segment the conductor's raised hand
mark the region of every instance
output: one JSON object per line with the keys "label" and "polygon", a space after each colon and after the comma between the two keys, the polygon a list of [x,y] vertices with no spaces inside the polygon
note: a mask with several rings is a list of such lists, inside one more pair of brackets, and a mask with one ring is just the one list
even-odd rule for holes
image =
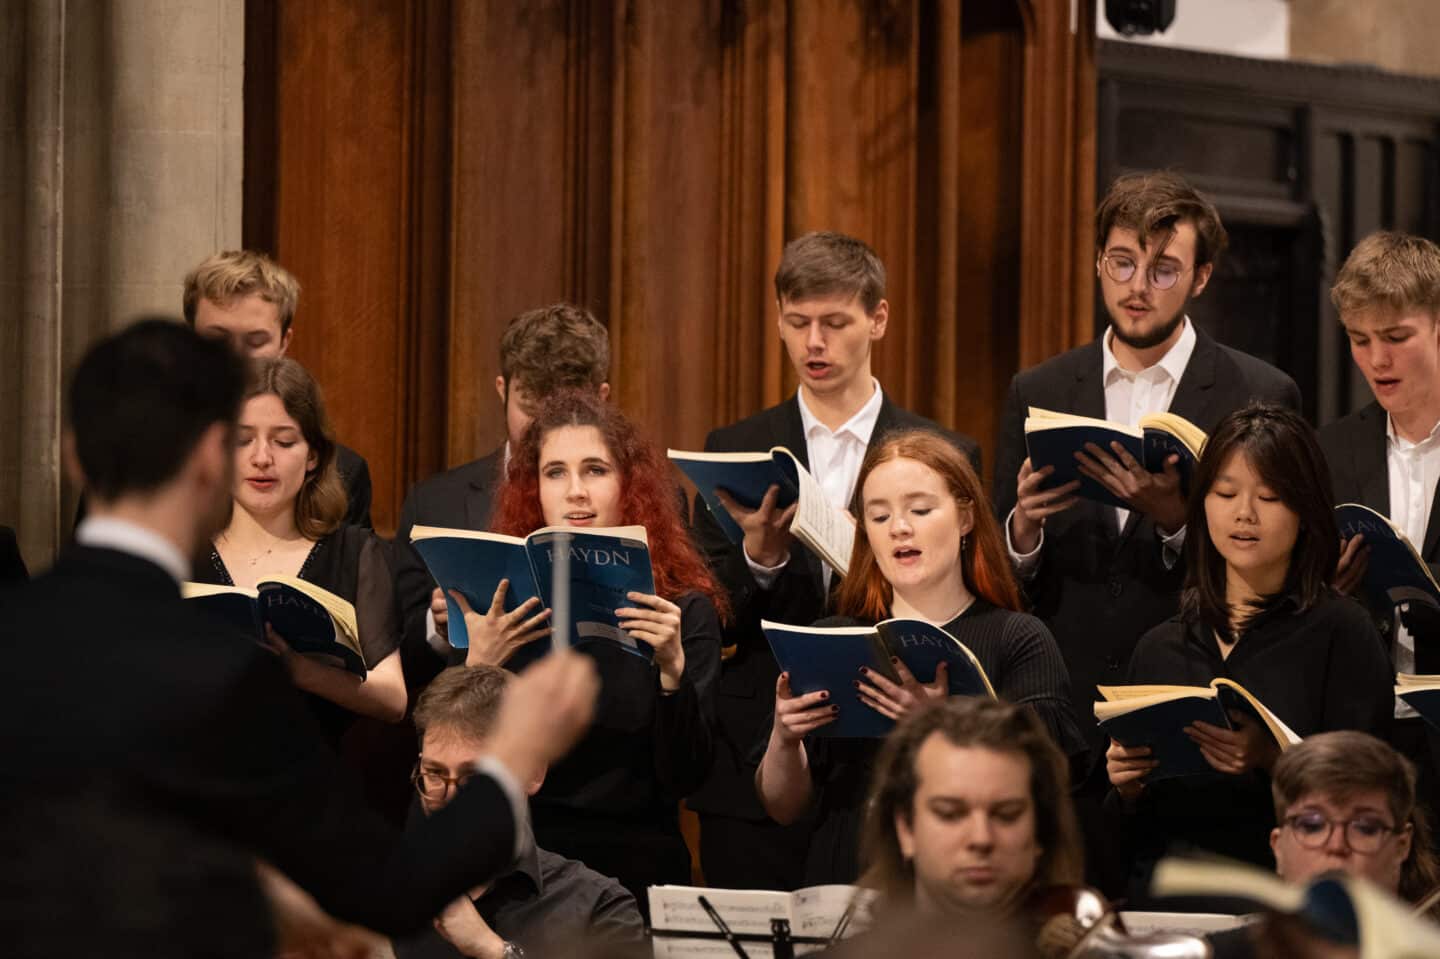
{"label": "conductor's raised hand", "polygon": [[599,689],[599,677],[592,658],[569,650],[560,650],[547,655],[507,683],[495,727],[490,739],[490,754],[505,766],[520,784],[537,781],[551,764],[565,755],[590,726]]}
{"label": "conductor's raised hand", "polygon": [[633,638],[646,644],[654,651],[654,662],[659,669],[662,688],[672,690],[679,688],[685,665],[684,650],[681,637],[681,610],[676,604],[658,596],[631,591],[626,596],[636,606],[616,608],[615,612],[620,626]]}
{"label": "conductor's raised hand", "polygon": [[1073,494],[1080,484],[1077,479],[1053,488],[1045,486],[1054,471],[1053,465],[1035,471],[1028,456],[1022,464],[1017,477],[1017,500],[1011,523],[1010,534],[1014,548],[1021,553],[1030,553],[1038,546],[1041,530],[1048,518],[1073,506],[1079,499]]}
{"label": "conductor's raised hand", "polygon": [[829,702],[829,692],[824,690],[796,696],[790,686],[788,673],[783,673],[777,678],[772,738],[783,745],[792,746],[799,743],[811,732],[834,721],[838,715],[839,707]]}
{"label": "conductor's raised hand", "polygon": [[897,721],[927,702],[944,698],[949,695],[948,665],[944,662],[938,663],[935,678],[928,684],[921,684],[897,656],[890,661],[900,681],[896,683],[876,671],[862,667],[855,684],[862,702],[883,715]]}
{"label": "conductor's raised hand", "polygon": [[1342,551],[1337,565],[1333,584],[1336,590],[1345,595],[1354,593],[1363,581],[1368,565],[1370,549],[1365,543],[1363,534],[1357,534],[1346,539],[1342,537]]}
{"label": "conductor's raised hand", "polygon": [[510,582],[503,578],[497,586],[489,609],[483,614],[474,611],[461,593],[452,589],[449,594],[463,614],[469,645],[466,655],[466,666],[502,666],[522,646],[548,635],[550,631],[549,620],[551,609],[540,609],[540,599],[532,597],[507,614],[504,609],[504,600]]}
{"label": "conductor's raised hand", "polygon": [[775,567],[784,563],[788,556],[793,538],[790,532],[790,526],[798,507],[798,501],[783,509],[778,507],[779,487],[771,484],[758,508],[750,509],[740,504],[724,489],[716,489],[716,495],[726,510],[744,532],[743,549],[751,560],[760,566]]}
{"label": "conductor's raised hand", "polygon": [[1106,771],[1111,784],[1122,798],[1133,801],[1144,789],[1143,778],[1160,764],[1153,756],[1151,746],[1127,747],[1112,739],[1106,753]]}

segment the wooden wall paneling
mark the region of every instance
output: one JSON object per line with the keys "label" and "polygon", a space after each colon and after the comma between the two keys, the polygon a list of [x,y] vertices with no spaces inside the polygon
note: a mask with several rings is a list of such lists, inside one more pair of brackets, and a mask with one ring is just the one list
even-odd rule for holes
{"label": "wooden wall paneling", "polygon": [[[867,240],[887,266],[891,324],[873,359],[876,374],[899,403],[925,413],[932,406],[921,385],[907,374],[906,352],[920,322],[914,308],[915,280],[913,254],[915,203],[915,92],[917,37],[915,3],[856,3],[845,0],[818,0],[791,6],[789,28],[785,237],[789,239],[812,230],[835,229]],[[784,381],[787,394],[797,388],[793,372],[787,366]]]}
{"label": "wooden wall paneling", "polygon": [[1095,48],[1095,0],[1022,0],[1020,7],[1026,26],[1021,213],[1019,316],[1019,367],[1028,367],[1093,338],[1094,242],[1096,81]]}
{"label": "wooden wall paneling", "polygon": [[447,459],[453,465],[484,454],[504,440],[503,414],[492,383],[499,372],[497,346],[506,322],[519,311],[565,299],[580,302],[608,323],[610,310],[609,209],[611,159],[610,103],[611,19],[583,3],[552,0],[520,5],[500,0],[478,0],[455,5],[454,27],[454,187],[452,197],[452,289]]}
{"label": "wooden wall paneling", "polygon": [[723,4],[721,31],[720,148],[718,282],[713,319],[714,371],[709,420],[690,424],[688,434],[703,438],[702,429],[734,421],[782,400],[788,362],[777,334],[773,276],[784,242],[786,135],[787,4],[782,0],[763,0],[759,4]]}
{"label": "wooden wall paneling", "polygon": [[405,290],[402,303],[401,330],[405,389],[395,400],[402,405],[403,426],[398,443],[400,498],[415,482],[447,467],[447,386],[450,380],[449,331],[451,255],[452,51],[452,0],[422,0],[410,6],[410,95],[407,99],[407,160],[405,180],[408,191]]}
{"label": "wooden wall paneling", "polygon": [[373,516],[378,530],[392,530],[402,492],[398,448],[403,442],[403,419],[395,399],[407,390],[402,332],[406,289],[409,200],[406,130],[411,77],[407,68],[411,25],[407,9],[382,2],[320,1],[279,5],[278,160],[275,255],[298,278],[303,288],[291,351],[323,384],[338,436],[369,459],[374,492]]}
{"label": "wooden wall paneling", "polygon": [[1021,261],[1022,143],[1021,130],[1025,56],[1025,24],[1017,6],[966,4],[963,9],[959,52],[960,76],[954,94],[962,114],[956,126],[958,143],[946,179],[957,193],[957,228],[954,248],[936,268],[955,277],[955,297],[946,316],[955,335],[950,361],[957,387],[950,415],[953,426],[977,438],[989,457],[993,454],[1004,393],[1019,361],[1019,292]]}

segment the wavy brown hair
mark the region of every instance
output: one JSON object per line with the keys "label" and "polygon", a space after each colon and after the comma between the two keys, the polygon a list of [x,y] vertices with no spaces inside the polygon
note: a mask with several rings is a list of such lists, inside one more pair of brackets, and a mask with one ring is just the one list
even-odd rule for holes
{"label": "wavy brown hair", "polygon": [[895,826],[897,817],[913,823],[915,798],[919,784],[915,765],[923,744],[935,734],[957,748],[976,747],[1023,756],[1030,766],[1030,796],[1034,810],[1036,841],[1041,850],[1030,888],[1081,882],[1083,855],[1075,811],[1069,793],[1068,761],[1031,710],[991,699],[954,697],[933,701],[903,718],[885,741],[875,765],[861,833],[862,885],[879,890],[887,909],[913,907],[915,880],[913,864],[902,854]]}
{"label": "wavy brown hair", "polygon": [[622,525],[642,525],[647,532],[657,594],[672,601],[684,592],[697,591],[708,597],[722,620],[729,619],[730,601],[693,544],[680,511],[680,495],[666,459],[619,410],[590,391],[560,390],[545,400],[517,448],[512,450],[505,480],[498,493],[491,531],[523,537],[545,526],[539,493],[539,455],[544,438],[552,431],[569,426],[597,428],[621,475]]}
{"label": "wavy brown hair", "polygon": [[943,437],[930,430],[911,430],[891,434],[868,451],[857,478],[855,508],[861,528],[856,535],[848,572],[840,586],[837,602],[839,614],[876,622],[888,618],[893,602],[893,588],[882,574],[863,528],[863,495],[866,480],[876,467],[891,460],[909,459],[929,467],[939,474],[958,503],[971,509],[974,524],[967,539],[962,539],[960,560],[964,582],[973,593],[998,608],[1021,611],[1021,597],[1007,553],[1003,537],[979,479],[966,456]]}
{"label": "wavy brown hair", "polygon": [[320,387],[304,367],[292,358],[280,358],[252,361],[250,381],[244,399],[273,394],[279,398],[287,414],[296,421],[311,452],[316,455],[316,466],[308,472],[295,500],[294,513],[297,529],[308,539],[317,540],[333,532],[342,524],[348,505],[348,500],[336,463],[336,447],[334,432],[325,409]]}
{"label": "wavy brown hair", "polygon": [[[1288,809],[1304,797],[1317,793],[1343,800],[1363,791],[1375,790],[1384,794],[1397,829],[1412,828],[1410,854],[1401,866],[1398,896],[1415,905],[1440,890],[1440,861],[1433,846],[1432,826],[1426,808],[1417,801],[1417,774],[1414,764],[1386,743],[1368,734],[1351,729],[1315,734],[1282,754],[1272,772],[1272,792],[1277,822],[1282,821]],[[1431,919],[1440,918],[1440,903],[1427,912]]]}

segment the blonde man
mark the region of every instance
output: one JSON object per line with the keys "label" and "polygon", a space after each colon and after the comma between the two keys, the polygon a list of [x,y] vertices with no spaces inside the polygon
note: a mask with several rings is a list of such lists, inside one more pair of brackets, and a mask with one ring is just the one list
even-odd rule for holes
{"label": "blonde man", "polygon": [[[1440,247],[1428,239],[1394,232],[1378,232],[1361,239],[1342,266],[1331,293],[1355,363],[1372,390],[1374,401],[1320,430],[1320,442],[1329,464],[1336,502],[1359,502],[1389,517],[1411,539],[1434,574],[1440,572],[1440,521],[1436,496],[1440,467]],[[1433,654],[1440,636],[1440,616],[1420,604],[1372,609],[1399,672],[1440,672],[1440,658]],[[1420,792],[1433,806],[1440,797],[1436,737],[1414,713],[1397,700],[1392,744],[1420,767]],[[1344,592],[1356,590],[1364,576],[1368,554],[1362,535],[1345,542],[1335,582]]]}
{"label": "blonde man", "polygon": [[[213,253],[188,273],[184,282],[183,307],[185,320],[203,336],[223,340],[236,352],[252,360],[282,357],[291,343],[300,287],[293,275],[262,253],[244,250]],[[347,446],[337,443],[337,463],[349,502],[344,522],[370,528],[371,480],[366,460]]]}

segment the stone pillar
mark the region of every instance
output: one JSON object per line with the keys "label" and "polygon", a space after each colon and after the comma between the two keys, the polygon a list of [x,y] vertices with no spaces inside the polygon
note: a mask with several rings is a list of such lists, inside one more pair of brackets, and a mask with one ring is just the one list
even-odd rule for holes
{"label": "stone pillar", "polygon": [[0,304],[0,505],[0,523],[16,526],[24,556],[33,570],[47,565],[69,533],[78,493],[63,475],[60,457],[64,375],[90,343],[140,310],[179,313],[183,273],[211,251],[240,244],[244,0],[26,0],[13,4],[0,19]]}

